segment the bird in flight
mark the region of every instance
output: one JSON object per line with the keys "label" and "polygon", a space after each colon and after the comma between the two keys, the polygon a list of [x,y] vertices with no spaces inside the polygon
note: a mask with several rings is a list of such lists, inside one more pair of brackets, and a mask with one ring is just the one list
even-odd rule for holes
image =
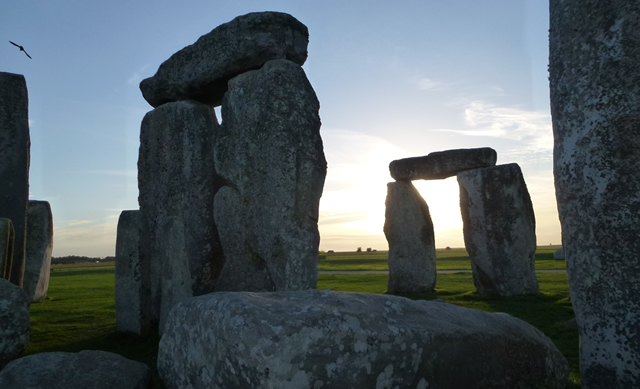
{"label": "bird in flight", "polygon": [[9,41],[11,44],[19,48],[20,50],[20,51],[24,52],[27,56],[28,57],[31,59],[33,58],[24,50],[23,46],[21,46],[11,41]]}

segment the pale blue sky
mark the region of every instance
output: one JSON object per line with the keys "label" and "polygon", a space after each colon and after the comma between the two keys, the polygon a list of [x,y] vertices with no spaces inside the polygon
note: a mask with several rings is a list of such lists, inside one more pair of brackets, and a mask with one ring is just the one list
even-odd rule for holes
{"label": "pale blue sky", "polygon": [[[139,80],[153,75],[163,60],[217,26],[247,12],[271,10],[290,13],[308,26],[310,32],[309,57],[304,68],[320,100],[323,138],[329,167],[320,214],[321,249],[354,250],[357,246],[387,249],[382,229],[389,161],[446,149],[489,146],[498,150],[498,163],[518,162],[522,167],[536,210],[539,244],[560,243],[552,175],[552,143],[547,80],[548,2],[539,0],[291,1],[125,1],[91,2],[83,1],[7,0],[0,3],[0,71],[24,74],[29,88],[31,131],[31,199],[49,200],[55,217],[54,255],[113,255],[117,218],[122,209],[138,209],[136,170],[140,121],[150,108],[138,89]],[[431,207],[438,247],[463,245],[456,178],[430,183],[416,183]],[[32,60],[8,43],[9,39],[24,46]]]}

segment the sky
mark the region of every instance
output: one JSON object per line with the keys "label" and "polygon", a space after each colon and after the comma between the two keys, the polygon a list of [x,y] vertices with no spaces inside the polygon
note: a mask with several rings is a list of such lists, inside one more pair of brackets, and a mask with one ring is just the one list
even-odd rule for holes
{"label": "sky", "polygon": [[[210,1],[163,1],[115,0],[104,2],[72,0],[7,0],[0,2],[0,71],[23,74],[28,86],[31,141],[30,199],[50,201],[54,220],[54,256],[81,255],[102,257],[114,255],[117,223],[121,210],[138,209],[137,165],[141,119],[152,107],[142,98],[138,82],[153,75],[162,61],[219,25],[249,12],[278,11],[291,14],[309,28],[308,58],[303,67],[320,101],[321,130],[328,169],[319,210],[320,250],[353,251],[358,247],[384,250],[388,248],[383,232],[386,184],[392,181],[387,166],[392,160],[456,148],[492,147],[498,152],[498,164],[519,163],[535,208],[537,245],[560,244],[561,238],[552,176],[552,138],[548,81],[548,2],[539,0],[415,0],[383,1],[372,0]],[[455,177],[444,180],[413,182],[430,206],[437,247],[464,247],[458,185]],[[29,59],[8,41],[22,45],[34,59]]]}

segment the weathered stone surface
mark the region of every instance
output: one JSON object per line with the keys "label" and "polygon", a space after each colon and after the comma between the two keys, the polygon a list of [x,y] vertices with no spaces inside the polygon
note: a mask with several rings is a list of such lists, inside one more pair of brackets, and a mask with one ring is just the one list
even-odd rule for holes
{"label": "weathered stone surface", "polygon": [[158,369],[164,384],[169,388],[351,388],[564,388],[568,378],[568,363],[549,339],[537,329],[523,321],[503,313],[494,314],[438,302],[414,301],[396,296],[309,290],[298,292],[253,293],[215,293],[186,300],[174,307],[159,346]]}
{"label": "weathered stone surface", "polygon": [[115,296],[116,318],[116,327],[118,332],[129,332],[138,335],[147,335],[150,325],[150,263],[141,264],[139,252],[140,238],[140,212],[136,210],[122,211],[118,222],[116,243]]}
{"label": "weathered stone surface", "polygon": [[411,182],[403,181],[387,183],[387,193],[384,232],[389,245],[389,252],[388,263],[389,269],[388,292],[395,293],[408,293],[432,291],[436,283],[436,257],[434,231],[428,206]]}
{"label": "weathered stone surface", "polygon": [[[150,265],[151,322],[155,326],[161,315],[161,307],[165,307],[167,302],[162,300],[174,285],[173,277],[188,275],[190,279],[190,296],[212,292],[215,288],[223,259],[213,214],[213,199],[219,185],[214,166],[213,151],[214,138],[218,125],[214,110],[205,105],[191,100],[165,104],[147,114],[143,120],[141,128],[138,173],[141,232],[140,261]],[[187,268],[177,270],[180,265]],[[180,232],[184,236],[176,236]]]}
{"label": "weathered stone surface", "polygon": [[28,118],[28,93],[24,76],[10,73],[0,72],[0,213],[0,217],[7,218],[12,221],[15,233],[11,280],[15,285],[22,286],[25,262],[26,216],[29,193],[29,186],[30,140]]}
{"label": "weathered stone surface", "polygon": [[13,256],[15,233],[11,219],[0,218],[0,279],[10,279],[12,260],[13,262]]}
{"label": "weathered stone surface", "polygon": [[129,389],[151,389],[151,375],[149,367],[145,364],[127,359],[117,354],[94,350],[86,350],[78,353],[56,352],[33,354],[14,361],[7,365],[4,370],[0,371],[0,387],[16,389],[112,389],[116,388]]}
{"label": "weathered stone surface", "polygon": [[316,287],[319,237],[317,225],[320,199],[326,173],[326,162],[320,135],[319,102],[301,67],[287,59],[267,62],[260,70],[248,72],[231,80],[222,107],[223,122],[216,143],[215,155],[217,171],[227,182],[215,197],[214,211],[226,259],[217,290],[241,290],[262,291],[310,289]]}
{"label": "weathered stone surface", "polygon": [[31,301],[38,301],[46,298],[49,283],[50,269],[53,246],[53,220],[50,205],[47,201],[37,201],[33,200],[28,202],[27,217],[27,234],[26,251],[25,270],[23,280],[23,288]]}
{"label": "weathered stone surface", "polygon": [[551,0],[550,5],[550,85],[554,140],[554,169],[556,192],[572,302],[580,329],[580,351],[581,381],[584,388],[623,388],[640,387],[640,200],[640,71],[640,3],[636,1],[614,0]]}
{"label": "weathered stone surface", "polygon": [[460,191],[460,203],[463,222],[463,230],[465,245],[471,260],[474,283],[479,293],[506,296],[522,295],[540,293],[535,272],[535,252],[536,248],[535,219],[532,203],[520,168],[516,163],[462,172],[457,175]]}
{"label": "weathered stone surface", "polygon": [[[0,279],[0,371],[9,362],[18,357],[27,347],[29,339],[31,328],[29,309],[30,302],[23,290],[4,279]],[[11,387],[0,384],[0,388],[7,388]]]}
{"label": "weathered stone surface", "polygon": [[425,156],[408,158],[392,161],[389,166],[391,176],[396,180],[415,180],[422,179],[426,180],[443,179],[453,176],[462,171],[479,168],[494,166],[497,160],[497,154],[495,150],[491,148],[485,147],[486,148],[463,149],[457,149],[431,153]]}
{"label": "weathered stone surface", "polygon": [[156,107],[167,102],[191,99],[213,106],[220,105],[230,79],[248,71],[258,69],[271,59],[287,59],[302,65],[307,59],[308,29],[291,15],[277,12],[258,12],[240,16],[225,24],[219,26],[209,33],[199,38],[197,42],[184,48],[173,55],[159,67],[156,75],[141,82],[140,88],[144,97],[152,106]]}
{"label": "weathered stone surface", "polygon": [[554,258],[554,260],[565,260],[565,257],[564,248],[561,248],[555,251],[553,256]]}

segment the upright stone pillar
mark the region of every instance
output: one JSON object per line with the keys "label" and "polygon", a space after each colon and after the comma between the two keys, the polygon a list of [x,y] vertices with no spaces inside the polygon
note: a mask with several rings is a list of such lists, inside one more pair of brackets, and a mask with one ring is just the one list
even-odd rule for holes
{"label": "upright stone pillar", "polygon": [[230,80],[222,105],[223,120],[219,137],[216,141],[216,169],[227,182],[215,197],[214,213],[225,253],[226,261],[217,290],[268,291],[311,289],[316,287],[319,235],[317,224],[320,200],[326,173],[326,165],[320,133],[319,102],[301,66],[286,60],[274,60],[266,63],[261,69],[244,73]]}
{"label": "upright stone pillar", "polygon": [[38,301],[46,298],[49,283],[51,259],[53,247],[53,223],[50,205],[47,201],[29,201],[27,212],[27,236],[26,251],[25,270],[23,280],[23,288],[31,301]]}
{"label": "upright stone pillar", "polygon": [[4,279],[9,280],[10,278],[13,256],[15,233],[11,219],[0,218],[0,279]]}
{"label": "upright stone pillar", "polygon": [[557,203],[562,229],[571,297],[580,333],[580,353],[582,388],[640,388],[640,174],[640,2],[624,0],[550,0],[550,85],[554,140],[554,171]]}
{"label": "upright stone pillar", "polygon": [[389,245],[389,256],[388,261],[389,269],[388,292],[395,293],[412,293],[433,291],[436,283],[436,256],[434,230],[428,207],[425,201],[410,181],[398,181],[387,184],[388,191],[387,193],[384,232]]}
{"label": "upright stone pillar", "polygon": [[474,283],[479,293],[503,296],[538,294],[539,289],[535,272],[535,253],[536,249],[535,218],[531,200],[519,166],[513,163],[458,173],[457,177],[460,188],[460,204],[463,222],[463,230],[465,245],[471,260]]}
{"label": "upright stone pillar", "polygon": [[7,218],[12,221],[15,232],[14,249],[10,281],[22,288],[25,265],[26,219],[27,204],[29,195],[29,183],[30,141],[28,117],[28,93],[24,76],[10,73],[0,72],[0,217]]}
{"label": "upright stone pillar", "polygon": [[[212,292],[215,288],[222,263],[222,254],[213,214],[213,199],[218,186],[213,157],[213,145],[218,123],[213,109],[201,103],[186,100],[162,105],[146,115],[141,126],[141,141],[138,165],[138,173],[141,232],[140,260],[150,266],[150,290],[152,311],[151,315],[154,322],[160,319],[161,310],[166,304],[161,297],[166,294],[167,278],[177,274],[188,274],[190,278],[190,297]],[[174,241],[184,242],[179,253],[168,252],[165,246]],[[176,261],[187,267],[176,273]],[[172,225],[180,225],[180,229],[166,226],[173,219]],[[175,237],[175,233],[181,233],[183,237]]]}
{"label": "upright stone pillar", "polygon": [[140,242],[140,212],[136,210],[126,210],[121,213],[117,226],[115,284],[116,329],[120,332],[127,332],[143,336],[147,334],[150,326],[150,269],[149,262],[143,264],[140,260],[139,250]]}

